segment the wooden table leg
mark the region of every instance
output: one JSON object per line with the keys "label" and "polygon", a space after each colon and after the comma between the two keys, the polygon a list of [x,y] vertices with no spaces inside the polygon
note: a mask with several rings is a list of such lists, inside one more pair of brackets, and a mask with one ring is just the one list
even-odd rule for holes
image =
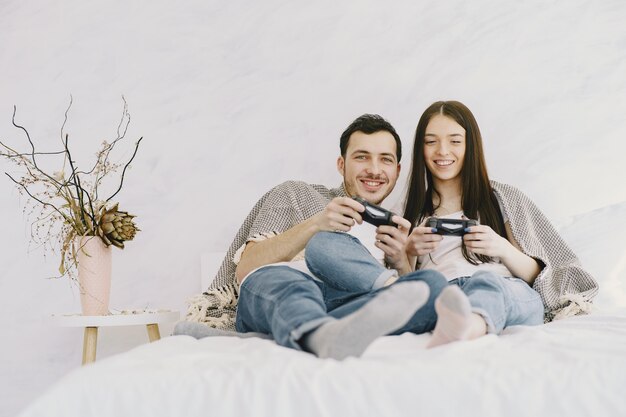
{"label": "wooden table leg", "polygon": [[150,342],[153,342],[160,339],[160,334],[158,324],[148,324],[147,326],[147,330]]}
{"label": "wooden table leg", "polygon": [[82,363],[83,365],[94,362],[96,359],[97,335],[98,331],[98,327],[86,327],[84,331],[83,350],[83,354]]}

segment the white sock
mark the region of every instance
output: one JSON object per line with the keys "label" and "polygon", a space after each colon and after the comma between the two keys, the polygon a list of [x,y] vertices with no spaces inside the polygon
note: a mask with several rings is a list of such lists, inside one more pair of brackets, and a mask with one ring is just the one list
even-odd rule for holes
{"label": "white sock", "polygon": [[438,318],[432,337],[426,347],[429,348],[457,341],[464,340],[468,338],[471,325],[471,306],[468,298],[458,286],[452,285],[443,290],[435,302],[435,308]]}

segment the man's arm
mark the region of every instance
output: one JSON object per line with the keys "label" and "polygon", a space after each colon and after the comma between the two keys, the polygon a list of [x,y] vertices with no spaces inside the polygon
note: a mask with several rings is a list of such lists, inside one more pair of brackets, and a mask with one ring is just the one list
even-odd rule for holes
{"label": "man's arm", "polygon": [[261,266],[278,262],[288,261],[294,258],[306,245],[309,239],[319,230],[315,222],[310,218],[279,235],[269,239],[258,242],[248,242],[239,262],[236,269],[235,275],[238,283],[251,271]]}
{"label": "man's arm", "polygon": [[321,212],[298,224],[277,236],[260,242],[249,242],[246,247],[237,266],[235,275],[239,284],[246,275],[255,269],[272,263],[289,261],[304,249],[311,237],[320,231],[349,231],[355,221],[362,222],[359,210],[363,211],[363,205],[348,197],[336,197]]}

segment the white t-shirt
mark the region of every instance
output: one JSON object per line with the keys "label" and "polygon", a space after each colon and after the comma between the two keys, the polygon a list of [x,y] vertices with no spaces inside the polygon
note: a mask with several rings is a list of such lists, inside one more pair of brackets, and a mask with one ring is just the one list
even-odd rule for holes
{"label": "white t-shirt", "polygon": [[[498,258],[494,258],[494,262],[488,263],[480,263],[477,265],[470,264],[463,256],[462,251],[462,238],[457,236],[444,236],[436,249],[428,255],[419,256],[418,260],[420,265],[419,269],[426,269],[435,270],[443,274],[449,281],[458,278],[471,275],[479,270],[490,271],[498,275],[512,277],[512,273]],[[461,211],[444,216],[440,216],[440,218],[449,219],[461,219],[463,215]]]}
{"label": "white t-shirt", "polygon": [[[355,223],[351,230],[347,233],[359,239],[360,241],[371,254],[377,260],[382,264],[384,264],[384,253],[382,250],[375,246],[376,237],[376,227],[368,223],[364,222],[361,224]],[[312,277],[317,280],[319,280],[308,268],[305,261],[302,256],[297,256],[295,260],[285,262],[281,262],[265,265],[255,269],[248,274],[242,279],[242,283],[249,275],[261,268],[268,266],[285,265],[302,272]],[[240,257],[241,252],[243,252],[244,245],[238,252]],[[236,256],[235,263],[238,263],[239,258]]]}

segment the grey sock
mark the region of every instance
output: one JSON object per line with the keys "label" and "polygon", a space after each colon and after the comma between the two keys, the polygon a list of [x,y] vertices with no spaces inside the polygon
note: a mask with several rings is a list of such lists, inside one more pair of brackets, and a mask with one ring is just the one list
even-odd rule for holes
{"label": "grey sock", "polygon": [[243,338],[256,337],[267,339],[272,339],[269,335],[254,332],[242,333],[212,328],[204,324],[198,323],[197,322],[181,321],[176,324],[172,335],[187,335],[198,339],[215,336],[227,336]]}
{"label": "grey sock", "polygon": [[325,323],[302,338],[302,345],[309,351],[321,358],[332,358],[340,360],[350,356],[360,356],[371,343],[377,338],[391,333],[406,324],[411,317],[426,303],[429,295],[429,286],[422,282],[399,282],[383,291],[357,311],[345,317]]}

